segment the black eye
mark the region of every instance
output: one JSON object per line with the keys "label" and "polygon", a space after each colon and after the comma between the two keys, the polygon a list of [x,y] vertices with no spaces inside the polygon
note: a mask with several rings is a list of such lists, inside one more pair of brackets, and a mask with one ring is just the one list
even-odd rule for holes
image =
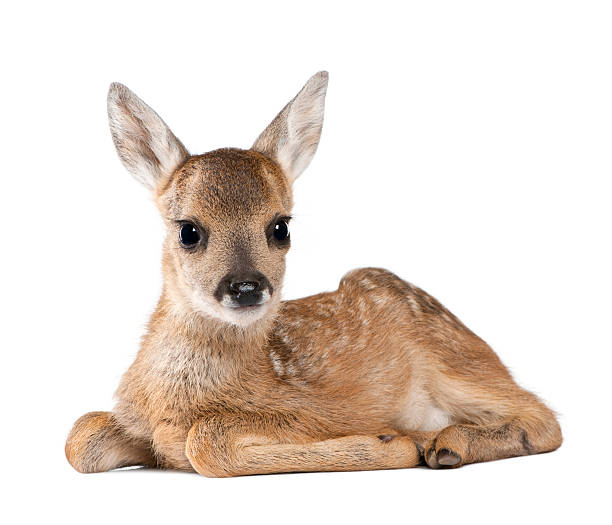
{"label": "black eye", "polygon": [[195,226],[191,223],[185,223],[181,225],[179,235],[181,244],[185,247],[192,247],[197,244],[200,240],[200,235],[198,231]]}
{"label": "black eye", "polygon": [[273,234],[275,239],[280,242],[288,240],[289,236],[289,229],[287,221],[282,219],[277,222],[274,226]]}

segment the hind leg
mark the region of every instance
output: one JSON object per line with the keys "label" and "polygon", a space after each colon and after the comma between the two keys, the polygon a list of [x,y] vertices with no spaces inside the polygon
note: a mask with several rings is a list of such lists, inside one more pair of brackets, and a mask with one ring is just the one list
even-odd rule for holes
{"label": "hind leg", "polygon": [[522,411],[518,410],[512,415],[500,416],[498,420],[487,424],[455,424],[444,429],[427,445],[424,455],[425,462],[432,468],[456,467],[466,464],[553,451],[561,445],[562,439],[561,431],[553,413],[546,407],[539,402]]}
{"label": "hind leg", "polygon": [[70,464],[78,471],[82,473],[102,472],[121,467],[138,465],[149,466],[155,466],[156,462],[149,447],[127,436],[124,431],[117,423],[112,413],[108,412],[89,412],[76,421],[67,439],[65,450],[66,456]]}

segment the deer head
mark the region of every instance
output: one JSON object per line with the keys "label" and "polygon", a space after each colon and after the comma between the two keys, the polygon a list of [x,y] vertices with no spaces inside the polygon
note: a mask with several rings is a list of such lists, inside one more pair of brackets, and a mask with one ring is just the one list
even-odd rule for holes
{"label": "deer head", "polygon": [[243,327],[265,317],[272,316],[278,307],[285,269],[285,257],[290,245],[289,223],[292,205],[292,183],[307,167],[315,153],[321,133],[328,76],[325,71],[315,74],[260,135],[249,150],[231,148],[215,150],[201,155],[191,155],[157,114],[124,85],[113,83],[108,93],[108,110],[111,132],[120,159],[133,176],[151,190],[167,229],[163,252],[164,291],[175,306],[212,318]]}

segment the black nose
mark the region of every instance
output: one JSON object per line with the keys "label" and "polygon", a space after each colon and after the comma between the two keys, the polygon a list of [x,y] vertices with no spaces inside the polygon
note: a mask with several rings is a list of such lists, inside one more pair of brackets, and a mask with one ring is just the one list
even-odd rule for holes
{"label": "black nose", "polygon": [[258,304],[261,301],[263,292],[267,289],[270,295],[272,294],[272,289],[268,280],[261,272],[241,272],[226,275],[219,284],[215,292],[215,296],[221,303],[224,299],[228,295],[234,303],[240,306],[250,306]]}

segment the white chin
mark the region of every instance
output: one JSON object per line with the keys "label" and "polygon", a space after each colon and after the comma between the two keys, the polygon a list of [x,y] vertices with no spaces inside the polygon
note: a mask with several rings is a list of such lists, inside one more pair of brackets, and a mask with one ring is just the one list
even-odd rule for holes
{"label": "white chin", "polygon": [[222,319],[232,324],[239,326],[247,326],[263,317],[268,310],[268,303],[260,304],[260,305],[236,308],[222,306],[223,315]]}

